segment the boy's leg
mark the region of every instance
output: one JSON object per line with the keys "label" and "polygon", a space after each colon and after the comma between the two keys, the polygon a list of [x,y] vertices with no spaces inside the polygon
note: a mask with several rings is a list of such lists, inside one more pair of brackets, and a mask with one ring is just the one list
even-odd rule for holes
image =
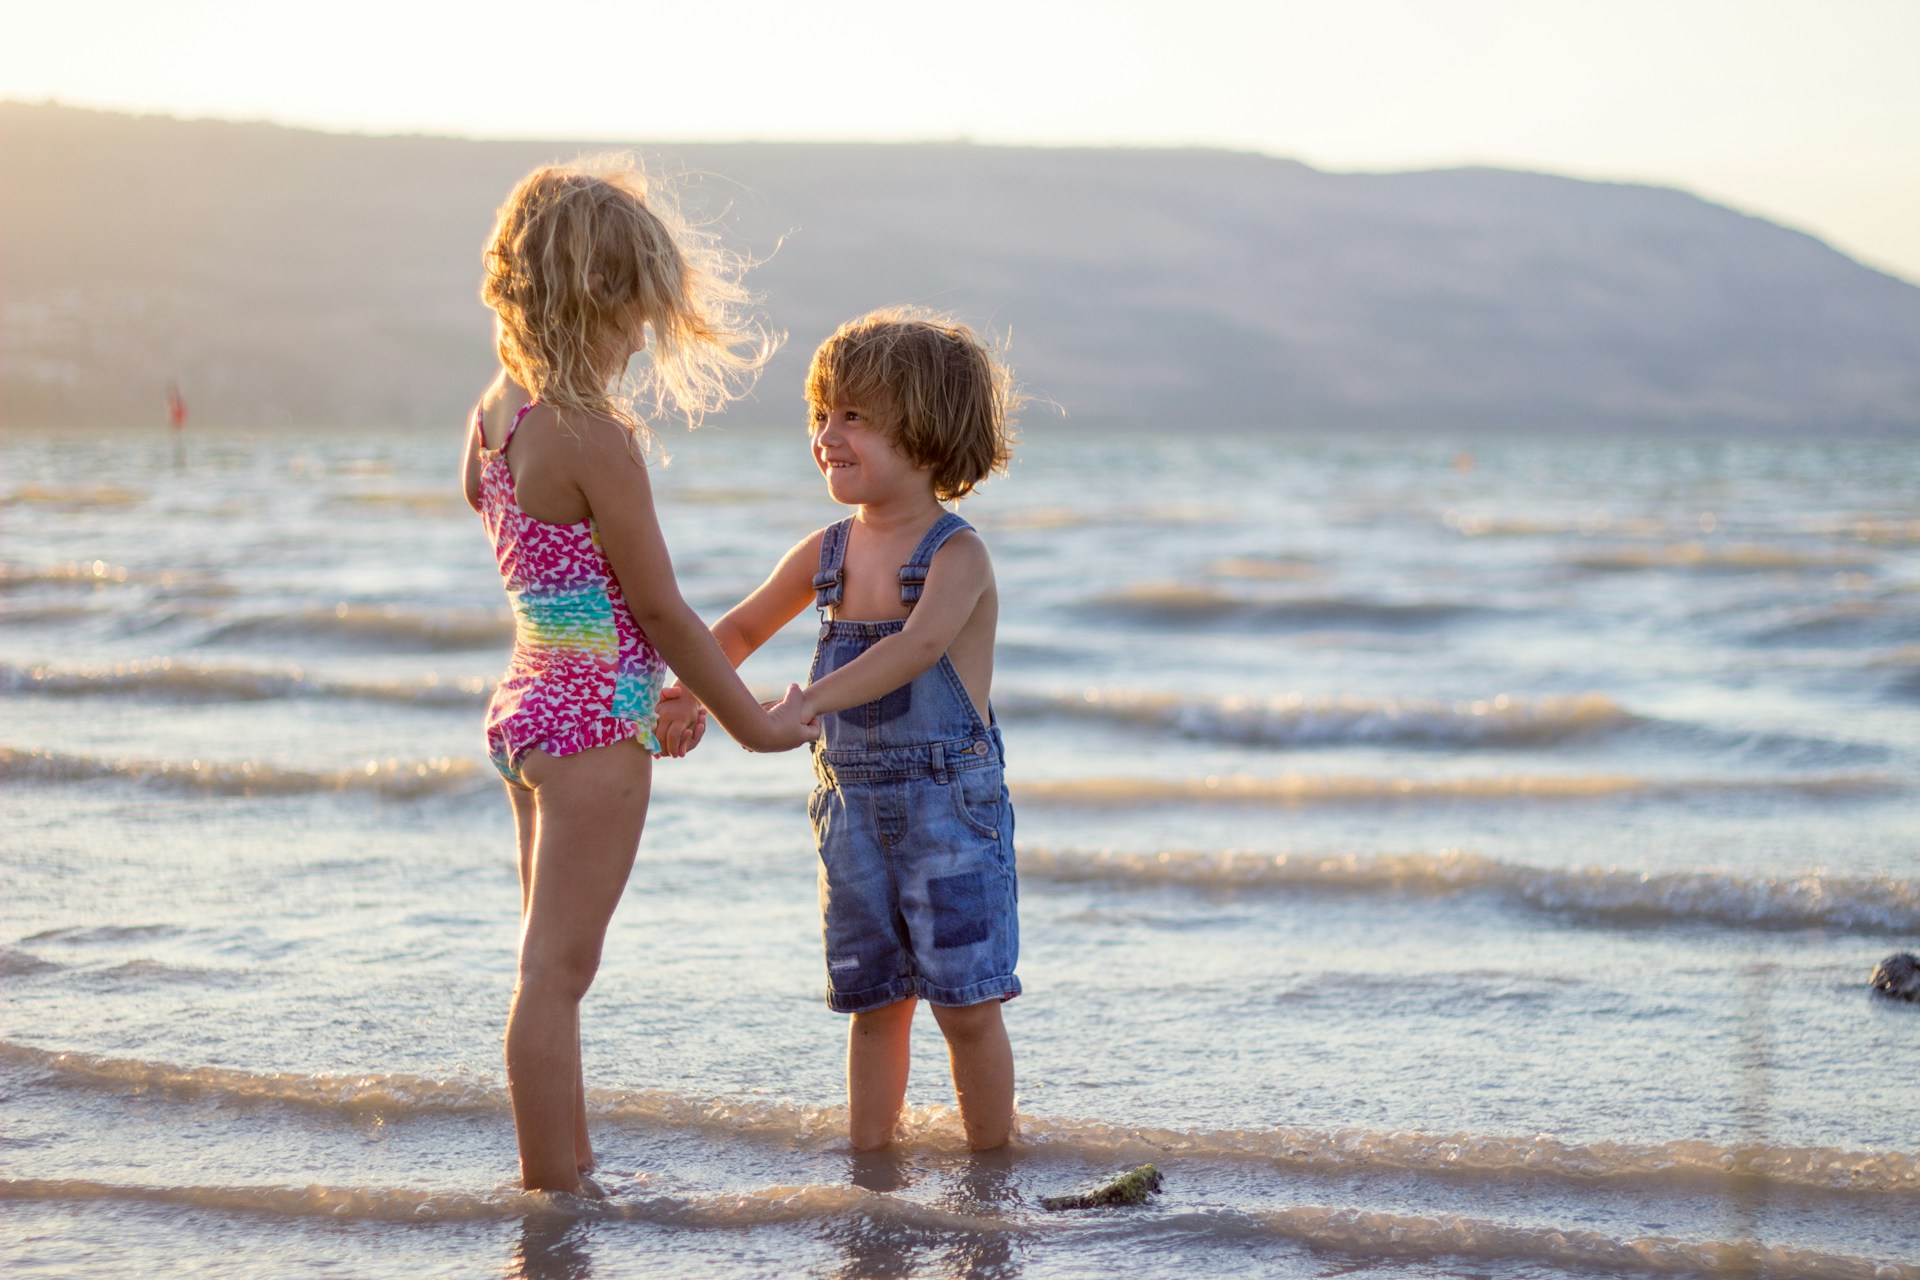
{"label": "boy's leg", "polygon": [[918,999],[910,996],[877,1009],[850,1015],[847,1065],[850,1143],[858,1150],[874,1150],[887,1146],[892,1140],[903,1105],[910,1065],[910,1030]]}
{"label": "boy's leg", "polygon": [[525,906],[517,982],[506,1034],[506,1058],[524,1185],[529,1189],[578,1190],[583,1118],[578,1009],[597,969],[606,928],[626,884],[642,830],[650,788],[651,756],[631,739],[556,759],[535,751],[522,770],[533,784],[537,814],[533,851],[525,871]]}
{"label": "boy's leg", "polygon": [[1001,1001],[997,998],[968,1006],[933,1006],[934,1015],[947,1041],[956,1094],[969,1146],[977,1152],[999,1148],[1009,1140],[1013,1118],[1014,1072],[1012,1053],[1001,1014]]}

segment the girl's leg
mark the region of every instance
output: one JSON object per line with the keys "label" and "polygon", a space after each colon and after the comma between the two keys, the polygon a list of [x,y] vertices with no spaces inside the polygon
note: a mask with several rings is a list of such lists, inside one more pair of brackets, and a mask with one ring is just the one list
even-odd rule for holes
{"label": "girl's leg", "polygon": [[997,999],[962,1007],[933,1006],[934,1015],[947,1041],[956,1094],[969,1146],[976,1151],[1000,1148],[1009,1140],[1013,1118],[1014,1070],[1011,1050],[1001,1014],[1001,1001]]}
{"label": "girl's leg", "polygon": [[559,758],[535,752],[521,768],[534,790],[536,817],[532,856],[527,868],[518,978],[506,1033],[506,1061],[524,1184],[529,1190],[579,1190],[582,1101],[578,1007],[596,972],[606,928],[627,881],[642,830],[650,788],[651,755],[632,740]]}
{"label": "girl's leg", "polygon": [[847,1067],[850,1141],[856,1150],[874,1150],[887,1146],[892,1139],[904,1101],[910,1064],[910,1030],[918,999],[911,996],[880,1008],[850,1015]]}
{"label": "girl's leg", "polygon": [[[515,813],[518,853],[518,872],[522,898],[523,930],[532,881],[532,866],[538,828],[537,808],[535,794],[530,788],[507,784],[507,791]],[[587,1173],[596,1166],[587,1127],[583,1077],[577,1081],[575,1116],[575,1150],[576,1166],[581,1173]]]}

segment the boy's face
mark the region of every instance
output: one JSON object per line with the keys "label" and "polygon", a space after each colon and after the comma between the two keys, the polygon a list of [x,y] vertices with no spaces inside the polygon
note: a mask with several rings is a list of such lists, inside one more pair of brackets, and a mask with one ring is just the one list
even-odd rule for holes
{"label": "boy's face", "polygon": [[931,469],[914,464],[894,443],[890,433],[863,407],[846,403],[814,407],[811,441],[814,462],[826,479],[833,500],[844,505],[871,504],[918,497],[921,491],[931,492]]}

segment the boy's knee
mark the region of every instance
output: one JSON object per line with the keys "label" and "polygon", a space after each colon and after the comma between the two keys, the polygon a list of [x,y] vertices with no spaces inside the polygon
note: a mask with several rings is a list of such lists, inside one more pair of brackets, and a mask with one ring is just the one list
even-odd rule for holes
{"label": "boy's knee", "polygon": [[1000,1001],[991,1000],[968,1006],[935,1006],[935,1017],[949,1043],[977,1041],[1000,1034],[1002,1025]]}
{"label": "boy's knee", "polygon": [[911,1020],[917,1006],[917,999],[911,996],[874,1009],[859,1011],[850,1015],[852,1030],[860,1035],[878,1034],[895,1030],[902,1019]]}

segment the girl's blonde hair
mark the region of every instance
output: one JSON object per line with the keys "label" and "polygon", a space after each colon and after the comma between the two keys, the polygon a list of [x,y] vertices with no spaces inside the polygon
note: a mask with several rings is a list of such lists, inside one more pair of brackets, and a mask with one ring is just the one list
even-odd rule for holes
{"label": "girl's blonde hair", "polygon": [[935,495],[943,502],[964,497],[989,476],[1005,472],[1014,445],[1014,419],[1023,400],[1005,363],[972,329],[947,316],[915,308],[897,307],[873,311],[841,326],[815,352],[808,371],[805,393],[810,409],[817,414],[841,405],[858,406],[875,416],[876,423],[910,461],[931,471]]}
{"label": "girl's blonde hair", "polygon": [[[519,182],[501,207],[483,255],[482,301],[495,313],[497,355],[508,374],[538,400],[556,409],[604,416],[627,426],[643,446],[652,436],[637,406],[650,397],[655,415],[671,403],[691,425],[746,390],[772,353],[775,341],[747,313],[752,299],[739,281],[747,262],[723,249],[711,234],[684,221],[668,195],[653,191],[632,156],[614,155],[536,169]],[[650,357],[639,375],[628,377],[626,356],[646,346]]]}

